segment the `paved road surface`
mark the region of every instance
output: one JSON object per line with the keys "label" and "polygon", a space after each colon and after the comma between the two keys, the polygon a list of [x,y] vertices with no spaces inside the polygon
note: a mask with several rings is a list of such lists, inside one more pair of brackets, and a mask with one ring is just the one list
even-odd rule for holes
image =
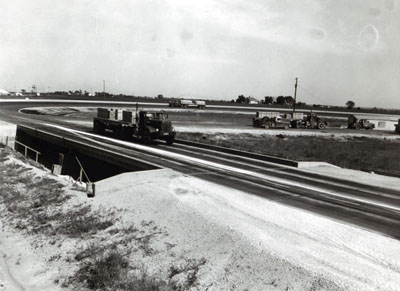
{"label": "paved road surface", "polygon": [[156,164],[162,167],[170,168],[188,175],[194,175],[200,178],[240,190],[291,206],[300,208],[357,225],[400,239],[400,192],[383,188],[374,187],[314,174],[305,173],[294,168],[233,155],[177,144],[166,146],[160,143],[148,146],[141,144],[124,142],[107,137],[97,136],[91,133],[91,129],[83,126],[75,126],[51,116],[33,115],[29,116],[20,114],[16,111],[17,106],[9,106],[8,108],[4,107],[0,110],[0,118],[16,123],[28,125],[65,136],[78,141],[101,146],[108,149]]}

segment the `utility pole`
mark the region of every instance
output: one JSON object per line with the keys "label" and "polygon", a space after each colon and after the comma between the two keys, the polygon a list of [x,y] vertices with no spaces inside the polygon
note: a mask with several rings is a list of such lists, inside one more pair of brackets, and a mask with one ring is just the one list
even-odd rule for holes
{"label": "utility pole", "polygon": [[103,94],[105,97],[105,80],[103,80]]}
{"label": "utility pole", "polygon": [[296,76],[295,81],[296,81],[295,85],[294,100],[293,109],[293,113],[295,113],[296,101],[297,89],[298,83],[298,79]]}

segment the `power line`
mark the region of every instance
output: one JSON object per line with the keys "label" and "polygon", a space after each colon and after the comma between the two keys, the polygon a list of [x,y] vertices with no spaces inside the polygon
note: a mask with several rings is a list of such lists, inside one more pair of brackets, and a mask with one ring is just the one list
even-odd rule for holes
{"label": "power line", "polygon": [[314,94],[309,90],[300,85],[297,86],[299,87],[305,91],[313,97],[315,98],[320,102],[322,102],[320,98]]}

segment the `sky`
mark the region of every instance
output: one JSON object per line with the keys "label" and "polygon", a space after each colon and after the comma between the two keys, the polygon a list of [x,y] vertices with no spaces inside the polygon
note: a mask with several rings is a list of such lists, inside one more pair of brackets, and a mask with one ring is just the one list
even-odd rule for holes
{"label": "sky", "polygon": [[34,83],[39,91],[74,90],[103,91],[103,79],[108,92],[116,94],[133,94],[137,96],[154,96],[159,95],[224,100],[236,99],[241,94],[261,99],[265,96],[294,95],[295,77],[299,82],[297,101],[310,104],[343,105],[350,99],[362,107],[400,108],[400,2],[393,0],[180,0],[34,0],[0,0],[0,88],[11,90],[30,89]]}

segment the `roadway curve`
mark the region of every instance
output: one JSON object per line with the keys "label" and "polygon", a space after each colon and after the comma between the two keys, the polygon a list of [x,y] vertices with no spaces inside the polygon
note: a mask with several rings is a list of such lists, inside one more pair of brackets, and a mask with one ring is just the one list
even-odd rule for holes
{"label": "roadway curve", "polygon": [[[163,144],[145,145],[126,142],[92,134],[91,129],[63,122],[53,116],[35,115],[27,115],[19,113],[17,109],[33,105],[24,103],[20,104],[2,104],[0,111],[0,119],[11,122],[36,128],[70,138],[80,142],[85,142],[89,145],[99,145],[116,153],[127,155],[167,168],[240,190],[291,206],[300,208],[366,228],[400,239],[400,192],[383,188],[379,188],[320,175],[306,173],[294,168],[227,153],[180,144],[175,144],[171,147]],[[66,106],[71,106],[67,101]]]}

